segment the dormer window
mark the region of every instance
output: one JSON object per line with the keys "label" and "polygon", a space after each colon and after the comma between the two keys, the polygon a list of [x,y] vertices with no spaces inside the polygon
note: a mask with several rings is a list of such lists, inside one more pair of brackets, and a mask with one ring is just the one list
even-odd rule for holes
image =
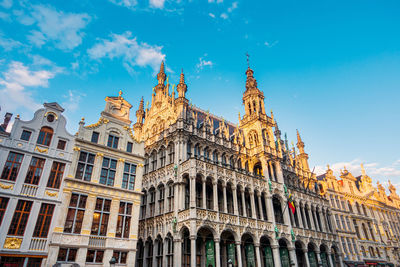
{"label": "dormer window", "polygon": [[109,147],[117,149],[118,147],[119,137],[115,136],[116,135],[109,134],[107,145]]}
{"label": "dormer window", "polygon": [[96,143],[98,143],[99,135],[99,133],[97,132],[92,132],[91,142]]}
{"label": "dormer window", "polygon": [[66,141],[64,140],[58,140],[57,149],[62,150],[64,150],[66,146]]}
{"label": "dormer window", "polygon": [[49,146],[52,138],[53,133],[53,129],[49,127],[42,127],[41,129],[37,140],[37,144],[43,145],[45,146]]}
{"label": "dormer window", "polygon": [[21,137],[20,139],[25,141],[29,141],[31,136],[31,134],[32,132],[27,130],[23,130],[22,135],[21,133]]}

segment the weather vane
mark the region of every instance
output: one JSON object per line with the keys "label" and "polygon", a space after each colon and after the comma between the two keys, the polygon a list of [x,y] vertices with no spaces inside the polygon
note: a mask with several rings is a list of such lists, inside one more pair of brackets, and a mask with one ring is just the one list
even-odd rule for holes
{"label": "weather vane", "polygon": [[250,55],[246,52],[247,62],[249,68],[249,59]]}

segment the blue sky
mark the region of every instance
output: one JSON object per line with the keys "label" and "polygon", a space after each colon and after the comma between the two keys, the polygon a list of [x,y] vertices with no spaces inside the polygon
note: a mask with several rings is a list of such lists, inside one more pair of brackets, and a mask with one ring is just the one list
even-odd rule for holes
{"label": "blue sky", "polygon": [[133,104],[132,121],[141,96],[150,101],[152,88],[156,83],[155,76],[161,60],[165,59],[170,82],[177,84],[181,68],[184,69],[188,86],[188,96],[194,104],[236,123],[239,110],[243,115],[242,98],[245,82],[246,52],[250,53],[250,63],[259,86],[266,96],[266,110],[273,110],[282,132],[287,132],[289,139],[294,141],[298,128],[310,157],[310,164],[320,174],[329,163],[337,174],[344,165],[355,175],[360,175],[360,163],[364,163],[367,171],[374,181],[390,179],[400,187],[400,107],[400,1],[272,1],[214,0],[170,1],[166,0],[26,1],[0,0],[0,116],[7,110],[27,120],[32,118],[32,113],[44,102],[58,101],[66,110],[69,131],[74,133],[82,116],[89,122],[95,122],[104,106],[104,97],[117,94],[120,89],[124,92],[124,97]]}

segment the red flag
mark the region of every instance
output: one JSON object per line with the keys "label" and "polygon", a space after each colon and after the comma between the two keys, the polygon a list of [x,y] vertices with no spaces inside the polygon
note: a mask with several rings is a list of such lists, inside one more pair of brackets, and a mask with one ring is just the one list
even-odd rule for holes
{"label": "red flag", "polygon": [[342,186],[344,185],[343,180],[339,180],[338,183],[341,187]]}
{"label": "red flag", "polygon": [[295,208],[292,195],[290,194],[288,199],[288,203],[289,207],[294,215],[295,211]]}

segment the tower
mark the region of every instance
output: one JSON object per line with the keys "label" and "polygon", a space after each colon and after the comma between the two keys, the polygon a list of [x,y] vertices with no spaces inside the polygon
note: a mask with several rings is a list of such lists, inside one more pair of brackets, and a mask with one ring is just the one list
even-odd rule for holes
{"label": "tower", "polygon": [[304,143],[301,138],[298,129],[297,131],[297,148],[299,149],[299,153],[298,158],[299,159],[304,170],[309,171],[308,159],[308,155],[304,150]]}

